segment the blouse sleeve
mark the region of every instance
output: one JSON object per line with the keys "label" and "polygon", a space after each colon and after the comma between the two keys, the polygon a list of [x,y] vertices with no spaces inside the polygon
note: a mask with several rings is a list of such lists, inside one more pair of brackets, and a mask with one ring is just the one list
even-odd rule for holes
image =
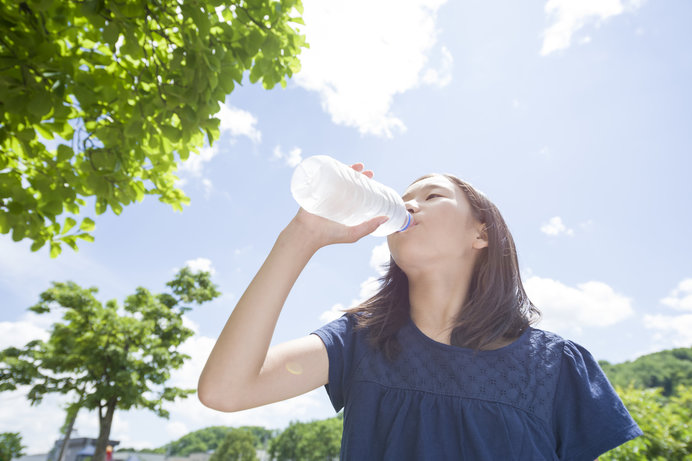
{"label": "blouse sleeve", "polygon": [[557,444],[557,455],[560,460],[594,460],[600,455],[642,434],[598,364],[586,349],[567,340],[563,349],[562,359],[555,397],[553,422]]}
{"label": "blouse sleeve", "polygon": [[355,343],[354,320],[352,315],[345,315],[325,325],[312,333],[320,337],[327,349],[329,365],[328,382],[325,386],[327,392],[334,409],[338,412],[344,407],[345,395],[347,388],[347,381],[350,375],[351,365],[355,347]]}

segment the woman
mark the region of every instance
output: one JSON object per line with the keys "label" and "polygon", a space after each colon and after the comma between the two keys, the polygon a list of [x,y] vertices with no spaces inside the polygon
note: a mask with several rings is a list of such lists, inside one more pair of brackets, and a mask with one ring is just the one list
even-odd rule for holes
{"label": "woman", "polygon": [[[593,358],[585,349],[556,335],[529,327],[539,313],[523,291],[512,237],[496,207],[467,184],[451,176],[431,175],[414,182],[402,196],[415,224],[407,230],[387,237],[392,260],[378,295],[310,335],[270,348],[270,342],[281,308],[298,275],[315,252],[325,245],[356,241],[376,229],[387,218],[377,218],[351,228],[300,211],[280,235],[269,256],[237,304],[219,338],[200,377],[198,395],[204,405],[222,411],[238,411],[293,397],[324,385],[336,410],[345,408],[341,460],[463,459],[468,460],[589,460],[641,434]],[[362,163],[352,167],[362,172]]]}

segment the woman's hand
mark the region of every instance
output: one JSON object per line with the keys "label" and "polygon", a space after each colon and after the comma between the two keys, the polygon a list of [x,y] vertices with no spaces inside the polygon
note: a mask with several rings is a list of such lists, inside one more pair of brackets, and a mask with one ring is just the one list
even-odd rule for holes
{"label": "woman's hand", "polygon": [[[298,212],[287,228],[286,230],[292,229],[299,233],[303,238],[308,240],[313,246],[315,251],[320,248],[331,244],[342,243],[352,243],[371,233],[379,227],[382,223],[386,222],[388,218],[383,216],[377,217],[355,226],[346,226],[308,212],[301,207]],[[360,172],[369,178],[373,178],[373,171],[364,169],[363,163],[356,163],[351,166],[355,171]]]}

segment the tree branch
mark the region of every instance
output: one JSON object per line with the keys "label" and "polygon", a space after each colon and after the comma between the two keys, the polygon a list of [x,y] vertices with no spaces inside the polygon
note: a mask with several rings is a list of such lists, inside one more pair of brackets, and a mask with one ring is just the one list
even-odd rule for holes
{"label": "tree branch", "polygon": [[270,30],[264,24],[254,19],[250,14],[246,8],[236,4],[236,8],[242,10],[248,17],[252,22],[260,28],[265,31]]}

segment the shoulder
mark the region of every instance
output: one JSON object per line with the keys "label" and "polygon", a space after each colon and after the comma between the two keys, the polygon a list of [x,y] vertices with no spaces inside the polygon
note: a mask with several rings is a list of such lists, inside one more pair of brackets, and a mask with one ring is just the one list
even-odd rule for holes
{"label": "shoulder", "polygon": [[530,327],[529,336],[529,342],[532,348],[537,349],[551,349],[558,350],[569,355],[577,351],[583,351],[588,352],[584,347],[570,339],[567,339],[556,333],[549,331],[536,328]]}
{"label": "shoulder", "polygon": [[607,380],[597,361],[588,349],[575,341],[565,338],[553,332],[532,328],[531,335],[531,346],[534,353],[537,357],[542,357],[544,364],[553,367],[560,377],[559,382],[563,385],[571,381],[587,379],[605,382]]}
{"label": "shoulder", "polygon": [[311,333],[320,337],[328,348],[332,346],[349,347],[361,339],[362,333],[357,327],[358,321],[358,314],[347,313],[327,323]]}
{"label": "shoulder", "polygon": [[533,327],[529,327],[529,334],[532,344],[541,345],[539,344],[548,345],[560,345],[564,344],[567,340],[561,336],[556,333],[549,331]]}
{"label": "shoulder", "polygon": [[599,368],[597,362],[590,352],[582,345],[572,340],[563,337],[553,332],[535,328],[529,328],[527,346],[529,349],[529,353],[540,366],[546,366],[555,369],[559,374],[563,374],[570,369],[572,373],[582,374],[579,370],[587,370]]}

